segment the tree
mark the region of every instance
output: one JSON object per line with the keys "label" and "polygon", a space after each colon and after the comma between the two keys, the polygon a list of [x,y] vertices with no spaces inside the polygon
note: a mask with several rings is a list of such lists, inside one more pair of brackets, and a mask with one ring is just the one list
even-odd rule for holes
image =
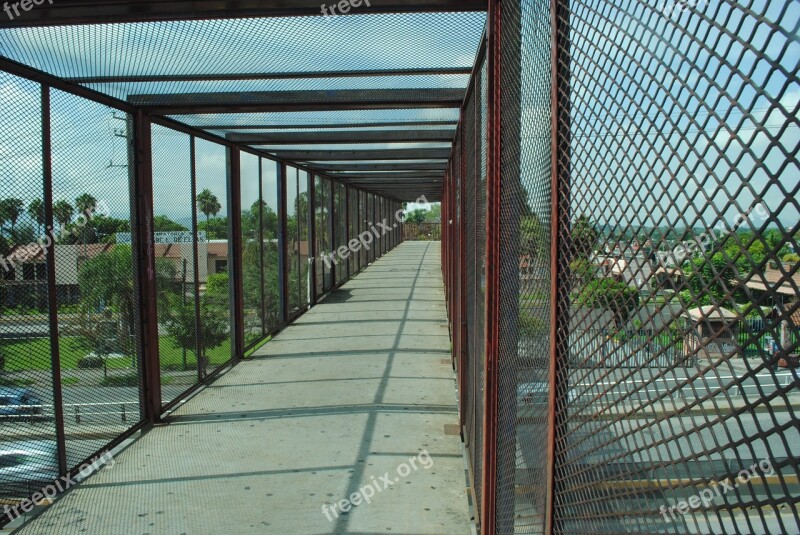
{"label": "tree", "polygon": [[165,323],[166,332],[174,338],[177,346],[186,350],[198,353],[198,365],[205,377],[208,367],[208,351],[220,346],[228,339],[230,330],[230,321],[228,307],[228,301],[229,291],[227,274],[223,273],[208,276],[207,290],[200,300],[200,325],[197,326],[194,303],[184,304],[177,302],[172,302]]}
{"label": "tree", "polygon": [[440,223],[442,215],[441,212],[441,203],[436,203],[431,206],[431,210],[426,214],[425,218],[425,222],[434,223]]}
{"label": "tree", "polygon": [[205,215],[207,225],[210,217],[214,217],[221,211],[221,205],[217,197],[208,189],[204,189],[197,197],[198,209]]}
{"label": "tree", "polygon": [[[134,334],[135,316],[135,296],[132,248],[128,245],[116,245],[107,252],[98,255],[85,261],[79,268],[78,281],[81,297],[80,308],[86,312],[102,312],[108,308],[112,310],[117,321],[117,351],[133,355],[133,343],[131,339]],[[158,288],[166,288],[175,278],[175,266],[168,260],[160,259],[156,263],[156,283]],[[160,294],[160,300],[166,297]]]}
{"label": "tree", "polygon": [[210,220],[211,221],[202,221],[198,223],[198,231],[206,231],[208,239],[227,239],[228,235],[228,217],[223,217]]}
{"label": "tree", "polygon": [[599,235],[594,226],[586,215],[581,215],[572,225],[571,233],[573,253],[573,258],[588,258],[595,249],[595,245]]}
{"label": "tree", "polygon": [[159,232],[185,232],[189,230],[188,228],[172,220],[164,215],[159,215],[154,217],[153,222],[154,227],[154,231]]}
{"label": "tree", "polygon": [[92,213],[95,209],[98,202],[96,198],[91,195],[87,193],[83,193],[75,199],[75,205],[79,213],[84,214],[88,214]]}
{"label": "tree", "polygon": [[114,243],[117,232],[118,233],[130,232],[130,222],[127,220],[114,218],[101,214],[95,214],[91,222],[94,229],[96,241],[103,243]]}
{"label": "tree", "polygon": [[11,224],[11,231],[14,232],[16,224],[20,215],[24,212],[25,206],[24,202],[20,199],[16,198],[7,198],[0,201],[0,211],[2,214],[1,218]]}
{"label": "tree", "polygon": [[544,227],[536,215],[531,215],[522,218],[520,222],[520,255],[529,255],[533,258],[549,258],[549,230]]}
{"label": "tree", "polygon": [[27,209],[28,214],[33,221],[37,224],[37,230],[40,234],[45,224],[45,206],[44,202],[40,199],[34,199],[29,205]]}
{"label": "tree", "polygon": [[619,282],[609,278],[600,278],[591,281],[582,288],[574,302],[577,306],[609,311],[612,315],[617,329],[621,329],[627,321],[631,314],[639,305],[639,291],[623,282]]}
{"label": "tree", "polygon": [[406,212],[406,216],[405,221],[406,223],[415,224],[422,223],[426,220],[427,211],[422,209],[417,209],[411,212]]}
{"label": "tree", "polygon": [[68,202],[64,200],[59,200],[53,204],[53,217],[60,225],[65,226],[69,224],[74,216],[75,210],[73,206]]}

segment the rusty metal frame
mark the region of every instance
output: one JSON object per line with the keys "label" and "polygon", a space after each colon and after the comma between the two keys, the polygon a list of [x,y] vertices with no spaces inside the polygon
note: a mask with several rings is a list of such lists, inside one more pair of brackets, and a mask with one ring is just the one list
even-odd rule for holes
{"label": "rusty metal frame", "polygon": [[[59,337],[58,306],[58,298],[56,284],[55,247],[48,247],[46,253],[48,300],[48,320],[50,333],[51,372],[54,400],[54,421],[56,436],[59,474],[66,474],[69,468],[66,456],[66,444],[60,352]],[[54,228],[53,197],[51,99],[50,86],[41,84],[41,114],[44,188],[43,193],[45,208],[45,228]]]}
{"label": "rusty metal frame", "polygon": [[[198,216],[196,203],[197,195],[197,173],[196,150],[196,137],[190,136],[190,167],[191,190],[193,206],[192,210],[193,250],[193,257],[194,267],[193,269],[194,279],[195,327],[198,333],[201,326],[200,279],[199,260],[198,225]],[[198,384],[204,380],[203,371],[201,364],[200,359],[196,359]],[[195,336],[196,355],[201,355],[200,337]]]}
{"label": "rusty metal frame", "polygon": [[316,212],[317,208],[316,187],[316,181],[319,174],[313,173],[309,175],[309,209],[311,214],[310,235],[311,244],[310,251],[312,255],[312,262],[310,262],[310,275],[313,282],[311,285],[311,293],[310,297],[312,305],[317,303],[322,294],[319,294],[316,283],[317,267],[317,259],[320,258],[320,251],[318,250],[316,226]]}
{"label": "rusty metal frame", "polygon": [[229,282],[231,289],[231,305],[232,361],[241,360],[245,352],[244,329],[244,318],[243,263],[241,215],[241,155],[238,147],[228,147],[226,152],[228,159],[227,173],[228,193],[229,203],[228,201],[229,250],[230,268],[232,275]]}
{"label": "rusty metal frame", "polygon": [[[497,456],[499,376],[499,319],[501,311],[500,302],[500,275],[498,262],[488,261],[486,265],[485,348],[484,389],[483,458],[481,507],[482,521],[480,525],[481,535],[496,535]],[[488,127],[486,218],[486,259],[496,259],[500,258],[501,242],[501,107],[501,67],[500,63],[502,6],[501,0],[489,0],[487,29],[488,83]]]}
{"label": "rusty metal frame", "polygon": [[160,422],[162,410],[158,328],[157,293],[155,274],[155,256],[153,232],[153,201],[151,124],[150,117],[140,109],[133,116],[134,131],[133,158],[134,163],[131,201],[135,220],[133,238],[137,268],[135,282],[137,289],[140,331],[139,336],[142,364],[142,387],[144,420],[151,425]]}
{"label": "rusty metal frame", "polygon": [[280,270],[279,274],[281,318],[282,322],[288,323],[290,320],[289,310],[288,275],[288,253],[287,249],[288,245],[287,234],[287,199],[286,164],[282,163],[277,166],[278,170],[277,182],[278,188],[278,193],[279,215],[278,219],[279,233],[279,258]]}

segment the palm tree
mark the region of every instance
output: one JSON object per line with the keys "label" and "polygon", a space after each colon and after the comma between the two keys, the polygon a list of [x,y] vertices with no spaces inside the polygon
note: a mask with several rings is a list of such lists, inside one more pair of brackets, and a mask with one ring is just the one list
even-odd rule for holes
{"label": "palm tree", "polygon": [[8,221],[8,217],[6,211],[6,202],[4,199],[0,199],[0,236],[2,236],[6,222]]}
{"label": "palm tree", "polygon": [[75,205],[79,213],[86,214],[95,209],[97,205],[97,199],[91,195],[87,193],[83,193],[75,199]]}
{"label": "palm tree", "polygon": [[215,216],[221,209],[221,205],[217,197],[208,189],[204,189],[197,197],[198,206],[200,211],[206,216],[206,226],[208,229],[209,216]]}
{"label": "palm tree", "polygon": [[2,207],[0,210],[3,214],[3,218],[7,221],[11,223],[11,228],[13,234],[16,224],[20,215],[23,213],[25,206],[24,202],[20,199],[14,198],[8,198],[1,201]]}
{"label": "palm tree", "polygon": [[37,226],[37,229],[40,233],[45,223],[45,206],[44,202],[40,199],[34,199],[29,205],[27,211],[32,220],[36,222]]}
{"label": "palm tree", "polygon": [[83,193],[75,199],[75,204],[79,214],[86,216],[87,220],[83,221],[83,225],[81,229],[81,241],[84,245],[84,251],[86,251],[86,246],[92,239],[93,230],[88,219],[96,208],[98,200],[88,193]]}
{"label": "palm tree", "polygon": [[60,225],[65,226],[71,222],[75,211],[71,204],[64,200],[60,200],[53,204],[53,216]]}

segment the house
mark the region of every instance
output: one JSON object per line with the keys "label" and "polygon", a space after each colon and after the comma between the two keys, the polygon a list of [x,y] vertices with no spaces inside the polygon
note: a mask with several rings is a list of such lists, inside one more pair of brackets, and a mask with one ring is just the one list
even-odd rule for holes
{"label": "house", "polygon": [[711,360],[730,355],[738,345],[737,341],[741,319],[738,313],[724,308],[710,305],[686,310],[683,315],[688,322],[690,328],[684,338],[684,348],[686,356]]}

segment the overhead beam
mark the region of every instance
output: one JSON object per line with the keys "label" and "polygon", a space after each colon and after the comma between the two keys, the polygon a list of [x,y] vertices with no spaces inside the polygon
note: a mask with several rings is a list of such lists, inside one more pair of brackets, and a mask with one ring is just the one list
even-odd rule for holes
{"label": "overhead beam", "polygon": [[455,128],[457,127],[457,121],[418,121],[408,122],[398,121],[396,122],[374,122],[331,124],[286,124],[276,125],[264,124],[228,125],[224,124],[198,125],[193,127],[208,130],[224,130],[228,131],[241,130],[297,130],[314,129],[321,130],[323,129],[340,130],[363,128],[392,127],[445,126]]}
{"label": "overhead beam", "polygon": [[299,162],[363,160],[407,160],[420,159],[424,160],[435,159],[447,160],[452,149],[446,148],[444,149],[417,149],[355,150],[351,151],[343,150],[322,150],[318,151],[288,150],[265,150],[263,151],[275,155],[280,159]]}
{"label": "overhead beam", "polygon": [[177,82],[232,81],[263,80],[308,79],[367,77],[459,75],[470,75],[473,70],[469,68],[427,68],[405,69],[369,70],[311,71],[256,73],[228,73],[129,75],[70,77],[65,79],[70,82],[81,84],[138,83]]}
{"label": "overhead beam", "polygon": [[[33,9],[12,20],[3,17],[0,21],[0,28],[60,25],[96,24],[177,20],[218,19],[322,15],[320,0],[137,0],[58,0],[50,4]],[[348,15],[396,12],[451,11],[486,11],[486,0],[383,0],[369,4],[364,0],[362,8],[355,7],[354,3],[350,4]]]}
{"label": "overhead beam", "polygon": [[444,178],[444,172],[428,172],[424,171],[420,172],[409,171],[387,172],[371,172],[355,171],[353,172],[342,172],[328,173],[331,177],[345,179],[354,179],[359,178],[375,180],[385,179],[388,180],[400,180],[408,178],[421,179],[426,179],[431,180]]}
{"label": "overhead beam", "polygon": [[455,137],[455,130],[437,129],[435,130],[390,130],[356,131],[289,132],[259,133],[233,133],[225,136],[230,142],[244,144],[273,144],[277,145],[290,144],[327,144],[389,142],[435,142],[439,141],[452,142]]}
{"label": "overhead beam", "polygon": [[170,115],[251,112],[324,111],[374,109],[457,108],[461,106],[465,90],[455,88],[437,88],[412,90],[402,89],[385,89],[290,91],[244,92],[193,93],[175,94],[146,94],[130,95],[128,99],[130,103],[153,114]]}
{"label": "overhead beam", "polygon": [[424,163],[408,162],[406,163],[351,163],[347,164],[325,163],[315,163],[311,166],[318,171],[333,173],[340,171],[364,171],[368,172],[375,171],[414,171],[416,170],[445,171],[447,167],[447,162],[437,163]]}

